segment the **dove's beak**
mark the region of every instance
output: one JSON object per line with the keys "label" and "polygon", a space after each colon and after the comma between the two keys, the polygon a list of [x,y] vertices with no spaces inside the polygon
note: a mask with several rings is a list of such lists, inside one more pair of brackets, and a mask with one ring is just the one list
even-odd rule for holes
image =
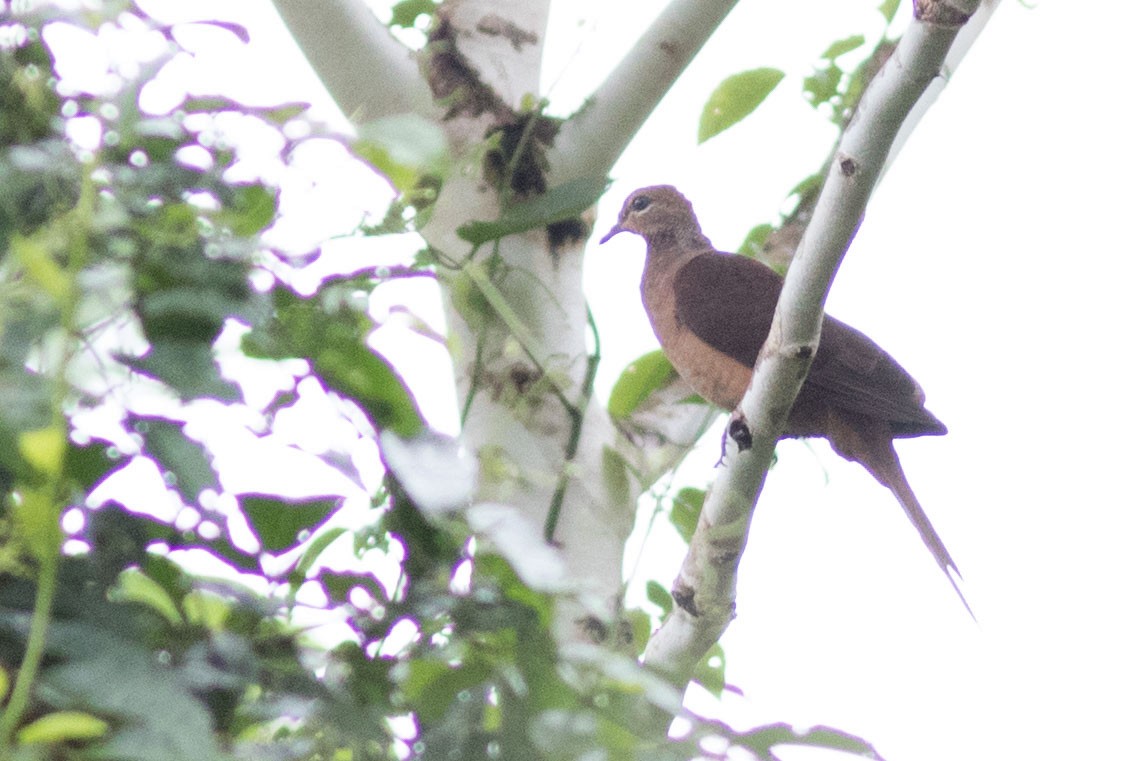
{"label": "dove's beak", "polygon": [[599,243],[602,244],[606,243],[617,234],[622,232],[629,231],[624,226],[623,228],[622,223],[617,223],[610,231],[601,238]]}

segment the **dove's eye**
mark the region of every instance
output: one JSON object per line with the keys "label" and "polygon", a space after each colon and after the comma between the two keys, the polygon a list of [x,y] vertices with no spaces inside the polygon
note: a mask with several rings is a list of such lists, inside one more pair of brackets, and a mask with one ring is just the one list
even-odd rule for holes
{"label": "dove's eye", "polygon": [[645,210],[651,203],[650,199],[647,196],[641,195],[632,200],[631,209],[637,212]]}

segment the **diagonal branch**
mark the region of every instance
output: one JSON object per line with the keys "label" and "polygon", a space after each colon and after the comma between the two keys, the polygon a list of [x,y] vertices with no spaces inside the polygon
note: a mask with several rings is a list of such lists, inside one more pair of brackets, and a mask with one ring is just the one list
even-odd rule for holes
{"label": "diagonal branch", "polygon": [[869,86],[841,139],[816,208],[787,275],[772,326],[741,408],[752,434],[753,447],[730,455],[728,467],[719,475],[709,493],[685,561],[672,590],[677,605],[648,645],[645,662],[679,685],[685,685],[694,666],[724,632],[734,613],[737,569],[752,516],[777,442],[817,347],[826,294],[863,214],[895,138],[914,106],[939,73],[959,32],[981,0],[959,0],[957,9],[940,0],[914,0],[915,16],[895,52]]}
{"label": "diagonal branch", "polygon": [[903,146],[924,115],[937,99],[972,45],[980,35],[989,19],[1000,3],[1000,0],[981,0],[980,6],[960,30],[942,65],[940,75],[934,78],[920,97],[896,134],[883,168],[883,174],[890,167]]}
{"label": "diagonal branch", "polygon": [[273,0],[276,9],[314,70],[345,116],[357,125],[394,114],[413,112],[429,118],[435,115],[431,92],[421,76],[411,51],[395,39],[362,0],[327,0],[318,4],[307,0]]}
{"label": "diagonal branch", "polygon": [[552,154],[551,184],[555,185],[579,177],[603,176],[613,167],[620,155],[674,82],[734,6],[737,0],[673,0],[648,28],[627,55],[587,101],[585,106],[562,127]]}

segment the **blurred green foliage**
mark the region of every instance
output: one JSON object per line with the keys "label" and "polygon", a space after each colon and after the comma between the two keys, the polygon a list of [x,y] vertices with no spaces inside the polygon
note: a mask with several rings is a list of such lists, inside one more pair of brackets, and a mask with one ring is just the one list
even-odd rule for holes
{"label": "blurred green foliage", "polygon": [[[770,725],[742,734],[696,716],[671,740],[663,730],[680,709],[678,694],[625,653],[587,644],[561,650],[550,633],[561,598],[526,586],[510,562],[473,539],[462,517],[423,512],[391,474],[369,505],[370,521],[355,532],[335,523],[343,500],[329,494],[227,493],[218,465],[187,422],[195,405],[241,408],[241,386],[219,370],[219,338],[230,325],[242,331],[246,357],[275,361],[304,360],[304,370],[357,426],[412,437],[424,426],[416,399],[390,363],[366,343],[375,322],[345,294],[374,288],[379,274],[331,275],[309,296],[290,287],[290,269],[304,266],[269,248],[260,235],[279,218],[279,189],[238,170],[240,151],[225,138],[224,117],[252,120],[281,140],[283,158],[301,141],[282,127],[302,118],[302,107],[255,108],[220,97],[189,98],[165,115],[140,110],[140,91],[180,48],[174,31],[123,2],[94,9],[25,11],[5,24],[0,57],[0,759],[597,759],[769,758],[775,744],[807,744],[873,754],[868,745],[839,731]],[[146,30],[165,39],[168,52],[100,94],[64,90],[42,31],[51,22],[86,30]],[[384,145],[356,147],[404,193],[379,232],[405,232],[433,197],[445,167],[434,142],[410,129],[388,129]],[[599,179],[461,231],[475,241],[487,241],[579,211],[599,195]],[[177,515],[90,497],[95,490],[143,460],[159,470]],[[410,28],[437,9],[429,0],[405,0],[394,7],[392,25]],[[670,518],[683,535],[693,532],[701,494],[681,493]],[[696,678],[716,695],[723,688],[725,662],[716,648]],[[649,390],[631,387],[611,400],[613,415],[629,415]],[[109,412],[117,430],[92,432],[76,422],[86,411]],[[337,543],[360,570],[336,570],[323,563],[323,551]],[[252,413],[268,416],[298,400],[297,386]],[[653,617],[641,612],[632,619],[636,645],[646,644]],[[666,380],[662,362],[649,362],[643,373],[654,388]],[[657,584],[648,594],[666,615],[671,595]],[[242,41],[248,34],[235,24],[207,21]],[[187,569],[224,567],[217,577]],[[82,143],[71,126],[98,137]]]}

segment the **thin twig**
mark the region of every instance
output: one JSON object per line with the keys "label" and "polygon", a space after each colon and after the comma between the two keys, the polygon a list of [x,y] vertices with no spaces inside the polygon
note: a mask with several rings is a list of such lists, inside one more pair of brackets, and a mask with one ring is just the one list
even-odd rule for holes
{"label": "thin twig", "polygon": [[593,351],[587,356],[587,366],[582,384],[579,404],[575,410],[569,410],[571,428],[565,450],[565,461],[547,513],[544,528],[545,542],[552,543],[570,476],[569,467],[578,451],[584,417],[591,398],[591,393],[600,360],[600,337],[590,309],[587,309],[587,322],[593,337]]}

